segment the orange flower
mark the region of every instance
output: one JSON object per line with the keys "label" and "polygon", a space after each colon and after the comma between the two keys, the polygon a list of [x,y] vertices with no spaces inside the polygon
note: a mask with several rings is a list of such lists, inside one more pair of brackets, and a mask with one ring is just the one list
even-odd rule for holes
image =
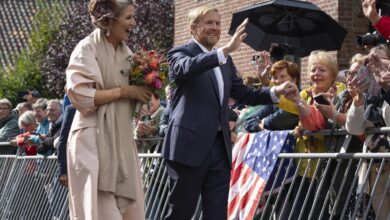
{"label": "orange flower", "polygon": [[147,84],[151,84],[155,78],[156,77],[158,76],[157,72],[153,71],[151,72],[147,74],[146,74],[144,79]]}
{"label": "orange flower", "polygon": [[159,60],[155,58],[151,58],[150,62],[149,63],[149,67],[153,69],[158,69],[159,64]]}

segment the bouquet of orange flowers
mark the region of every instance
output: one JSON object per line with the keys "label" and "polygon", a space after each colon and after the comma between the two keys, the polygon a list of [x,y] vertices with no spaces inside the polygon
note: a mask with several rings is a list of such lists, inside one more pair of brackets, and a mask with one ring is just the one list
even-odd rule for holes
{"label": "bouquet of orange flowers", "polygon": [[[128,57],[130,64],[130,70],[122,71],[122,75],[127,73],[129,77],[129,85],[137,85],[144,86],[151,89],[154,93],[159,94],[160,97],[165,97],[164,89],[168,82],[168,73],[169,65],[164,55],[159,53],[154,50],[146,51],[148,50],[141,50],[136,52],[132,55]],[[138,117],[139,113],[143,104],[137,102],[134,114],[135,117]]]}

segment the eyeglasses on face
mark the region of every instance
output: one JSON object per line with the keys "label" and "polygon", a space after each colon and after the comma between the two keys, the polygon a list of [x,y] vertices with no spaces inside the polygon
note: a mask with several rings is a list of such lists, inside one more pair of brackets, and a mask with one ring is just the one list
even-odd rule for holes
{"label": "eyeglasses on face", "polygon": [[344,72],[346,77],[350,77],[349,76],[353,77],[357,75],[357,71],[351,71],[347,70]]}

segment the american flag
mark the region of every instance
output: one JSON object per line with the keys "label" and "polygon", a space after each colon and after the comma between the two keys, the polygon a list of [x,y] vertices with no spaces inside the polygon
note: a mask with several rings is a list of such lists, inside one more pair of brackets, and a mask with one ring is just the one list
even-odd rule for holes
{"label": "american flag", "polygon": [[292,149],[292,147],[295,143],[293,135],[289,135],[288,131],[261,131],[263,132],[249,134],[245,133],[240,134],[238,140],[233,149],[233,157],[232,170],[230,184],[228,211],[228,220],[252,220],[262,194],[265,190],[267,181],[270,177],[277,162],[278,155],[284,148]]}

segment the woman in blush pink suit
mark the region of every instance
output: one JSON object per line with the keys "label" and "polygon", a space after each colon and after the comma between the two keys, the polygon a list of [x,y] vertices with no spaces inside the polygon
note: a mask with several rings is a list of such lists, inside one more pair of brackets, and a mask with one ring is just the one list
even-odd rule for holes
{"label": "woman in blush pink suit", "polygon": [[132,54],[124,42],[129,36],[130,31],[135,25],[135,8],[132,0],[91,0],[89,4],[89,12],[93,22],[97,27],[91,34],[79,42],[72,54],[66,71],[67,83],[67,91],[71,102],[77,110],[72,125],[69,136],[67,154],[68,160],[70,219],[80,219],[99,220],[144,219],[144,202],[137,150],[133,137],[133,130],[131,124],[132,112],[136,101],[147,103],[152,93],[144,87],[128,85],[128,78],[121,74],[121,70],[131,68],[127,57]]}

